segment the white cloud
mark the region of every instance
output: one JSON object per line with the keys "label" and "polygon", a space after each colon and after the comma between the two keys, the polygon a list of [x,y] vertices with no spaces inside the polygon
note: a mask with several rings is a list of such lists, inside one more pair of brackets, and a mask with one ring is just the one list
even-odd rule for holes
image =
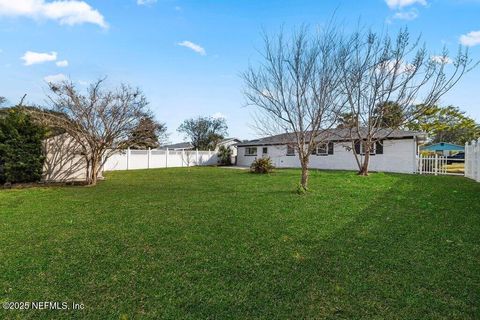
{"label": "white cloud", "polygon": [[480,43],[480,30],[478,31],[473,31],[461,36],[460,39],[460,43],[463,45],[468,46],[472,46],[479,45]]}
{"label": "white cloud", "polygon": [[431,59],[433,61],[436,63],[441,64],[449,64],[453,63],[453,60],[450,58],[446,56],[442,56],[438,55],[439,56],[432,56]]}
{"label": "white cloud", "polygon": [[415,9],[413,9],[409,11],[400,11],[395,13],[392,18],[398,20],[413,20],[417,18],[418,16],[418,11]]}
{"label": "white cloud", "polygon": [[220,112],[217,112],[213,114],[212,117],[212,118],[216,119],[220,119],[221,118],[226,119],[226,116]]}
{"label": "white cloud", "polygon": [[0,16],[23,17],[27,17],[35,19],[48,19],[57,21],[62,25],[74,25],[86,23],[96,24],[103,28],[107,28],[108,26],[102,14],[97,10],[93,9],[90,5],[83,1],[75,0],[60,0],[47,2],[44,0],[0,0]]}
{"label": "white cloud", "polygon": [[385,61],[378,65],[377,70],[379,72],[383,72],[393,74],[394,72],[399,75],[402,74],[408,74],[413,72],[417,70],[416,69],[415,65],[401,61],[393,60],[387,60],[389,61]]}
{"label": "white cloud", "polygon": [[427,5],[427,1],[425,0],[385,0],[386,3],[390,9],[401,9],[401,8],[416,4],[418,4],[417,3],[425,6]]}
{"label": "white cloud", "polygon": [[174,10],[179,12],[182,11],[182,7],[180,6],[176,6],[175,5]]}
{"label": "white cloud", "polygon": [[206,52],[204,48],[199,45],[194,43],[190,41],[184,41],[176,44],[180,46],[186,47],[196,52],[201,55],[206,55]]}
{"label": "white cloud", "polygon": [[137,4],[140,5],[149,5],[153,4],[157,2],[157,0],[137,0]]}
{"label": "white cloud", "polygon": [[57,61],[56,64],[58,67],[67,67],[69,64],[70,63],[66,60],[61,60],[63,61]]}
{"label": "white cloud", "polygon": [[55,61],[57,58],[57,53],[52,51],[53,52],[47,53],[41,53],[29,51],[28,51],[20,58],[24,61],[24,65],[29,66],[34,64],[38,64],[51,61]]}
{"label": "white cloud", "polygon": [[60,82],[65,81],[68,79],[64,74],[60,73],[60,74],[51,75],[44,77],[44,80],[49,83],[56,83]]}

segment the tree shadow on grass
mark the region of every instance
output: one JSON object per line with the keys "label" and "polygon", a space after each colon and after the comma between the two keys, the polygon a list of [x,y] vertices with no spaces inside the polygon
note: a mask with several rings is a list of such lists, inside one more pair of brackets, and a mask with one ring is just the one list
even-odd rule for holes
{"label": "tree shadow on grass", "polygon": [[[477,203],[475,195],[479,190],[478,186],[464,180],[440,179],[432,183],[433,177],[426,177],[426,182],[414,177],[406,177],[397,182],[393,191],[373,196],[371,206],[362,210],[352,221],[322,241],[314,241],[306,246],[314,249],[305,254],[304,265],[284,281],[304,281],[302,277],[309,277],[309,283],[298,301],[299,305],[295,312],[299,317],[318,318],[342,318],[437,319],[474,319],[478,314],[480,275],[476,266],[480,257],[480,251],[477,245],[480,239],[480,207]],[[471,195],[462,207],[452,199],[455,190]],[[477,211],[464,210],[473,205]]]}
{"label": "tree shadow on grass", "polygon": [[[480,210],[475,197],[479,190],[478,186],[465,180],[434,178],[439,180],[432,183],[431,177],[395,176],[395,188],[371,196],[370,204],[359,211],[352,210],[352,217],[330,233],[289,234],[289,219],[284,220],[284,237],[265,229],[263,234],[258,234],[256,244],[249,243],[243,249],[250,253],[234,263],[235,253],[230,256],[220,255],[216,261],[214,270],[208,270],[209,276],[218,279],[203,296],[193,295],[189,301],[184,301],[179,305],[185,313],[193,317],[263,318],[362,319],[465,319],[478,317],[478,306],[480,275],[477,270],[479,252],[480,216],[469,210]],[[225,244],[225,251],[235,252],[241,248],[242,237],[233,235],[235,242]],[[462,193],[466,201],[462,207],[450,200],[454,190]],[[212,247],[213,251],[221,250]]]}

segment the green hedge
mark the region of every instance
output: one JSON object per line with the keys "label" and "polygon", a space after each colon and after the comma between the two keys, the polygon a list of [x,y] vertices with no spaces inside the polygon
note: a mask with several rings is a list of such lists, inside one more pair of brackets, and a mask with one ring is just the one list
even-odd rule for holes
{"label": "green hedge", "polygon": [[31,117],[19,108],[13,108],[9,109],[4,109],[0,115],[0,183],[22,183],[39,181],[41,179],[44,160],[42,141],[45,136],[45,129],[32,121]]}

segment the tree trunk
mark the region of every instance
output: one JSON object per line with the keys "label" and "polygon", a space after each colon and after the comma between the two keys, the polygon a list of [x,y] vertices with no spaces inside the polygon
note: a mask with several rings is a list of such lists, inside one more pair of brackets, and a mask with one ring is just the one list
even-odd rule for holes
{"label": "tree trunk", "polygon": [[91,176],[87,177],[87,184],[93,186],[95,186],[97,183],[98,171],[99,170],[98,165],[99,163],[97,158],[95,157],[93,157],[90,161],[90,166],[91,166],[89,171],[90,175]]}
{"label": "tree trunk", "polygon": [[302,169],[301,182],[301,186],[305,191],[308,190],[308,180],[309,176],[308,165],[308,160],[306,161],[302,161],[301,163]]}
{"label": "tree trunk", "polygon": [[368,176],[368,171],[370,156],[370,152],[371,151],[367,150],[366,151],[363,161],[362,165],[358,173],[358,175],[364,176]]}

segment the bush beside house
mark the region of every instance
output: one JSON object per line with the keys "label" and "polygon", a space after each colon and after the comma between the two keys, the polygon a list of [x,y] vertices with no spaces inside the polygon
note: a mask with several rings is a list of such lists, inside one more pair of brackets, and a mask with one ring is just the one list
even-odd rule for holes
{"label": "bush beside house", "polygon": [[232,158],[233,150],[223,145],[219,147],[218,153],[217,155],[219,159],[219,164],[222,165],[232,165]]}
{"label": "bush beside house", "polygon": [[250,167],[250,172],[255,173],[263,174],[272,172],[274,168],[274,166],[272,163],[271,159],[268,157],[261,157],[263,158],[258,158],[253,161]]}
{"label": "bush beside house", "polygon": [[46,132],[44,128],[34,123],[30,116],[24,112],[19,108],[13,108],[9,109],[4,109],[0,115],[0,183],[22,183],[35,182],[41,180],[44,160],[42,144]]}

